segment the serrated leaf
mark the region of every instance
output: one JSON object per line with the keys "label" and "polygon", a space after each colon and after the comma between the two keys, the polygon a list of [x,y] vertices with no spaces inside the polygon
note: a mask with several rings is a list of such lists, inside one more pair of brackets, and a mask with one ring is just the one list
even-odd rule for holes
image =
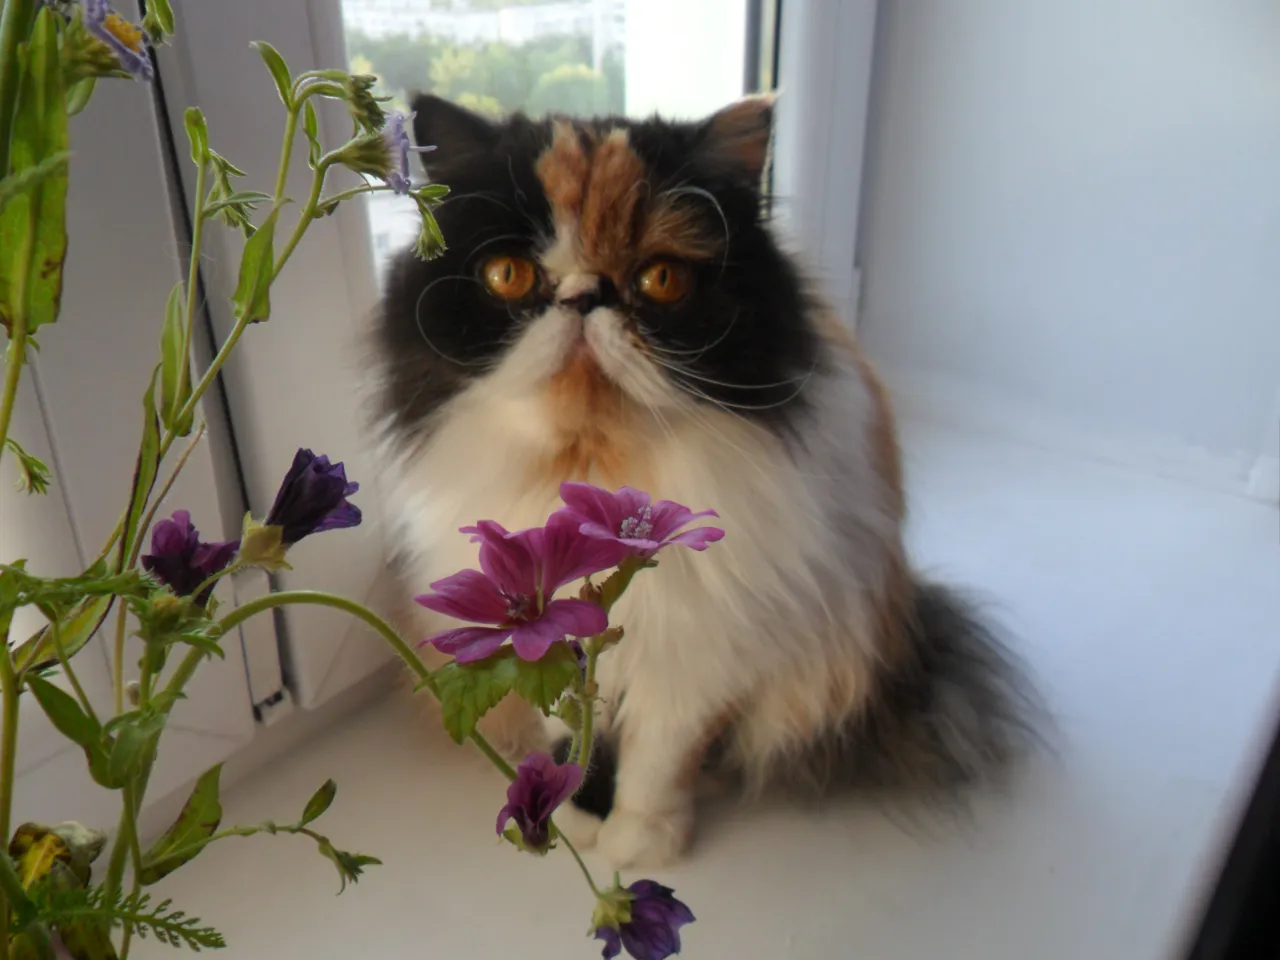
{"label": "serrated leaf", "polygon": [[363,874],[365,865],[381,865],[382,861],[378,858],[335,849],[327,837],[320,837],[317,841],[318,848],[321,855],[332,861],[338,869],[341,881],[339,895],[344,891],[348,882],[357,883]]}
{"label": "serrated leaf", "polygon": [[201,844],[215,833],[221,821],[222,815],[219,793],[222,764],[218,764],[200,777],[177,819],[169,829],[143,856],[143,862],[139,877],[141,883],[148,886],[155,883],[198,855],[203,848]]}
{"label": "serrated leaf", "polygon": [[232,299],[236,318],[257,322],[267,319],[271,312],[269,292],[274,270],[274,254],[273,241],[278,209],[273,209],[269,216],[246,242],[241,259],[238,284]]}
{"label": "serrated leaf", "polygon": [[[85,597],[58,621],[58,639],[67,658],[74,657],[88,642],[106,617],[111,601],[110,595]],[[19,673],[29,669],[37,671],[49,668],[58,662],[52,627],[47,626],[19,646],[14,652],[15,668]]]}
{"label": "serrated leaf", "polygon": [[317,165],[322,155],[322,148],[319,141],[317,116],[312,103],[308,98],[304,106],[304,132],[309,144],[309,165],[314,169]]}
{"label": "serrated leaf", "polygon": [[101,726],[87,714],[73,696],[41,677],[32,675],[26,678],[27,686],[56,729],[79,746],[86,748],[96,748],[100,746]]}
{"label": "serrated leaf", "polygon": [[181,437],[190,433],[192,417],[188,415],[182,424],[177,424],[177,416],[191,395],[191,382],[188,374],[189,354],[185,337],[184,308],[185,284],[179,281],[170,292],[166,307],[165,320],[162,328],[161,345],[160,403],[159,410],[161,421],[165,427]]}
{"label": "serrated leaf", "polygon": [[[42,325],[56,321],[60,307],[67,242],[65,209],[68,178],[65,166],[41,176],[36,186],[18,193],[0,208],[0,326],[10,328],[21,310],[28,332],[33,333]],[[10,170],[0,172],[14,177],[68,150],[68,130],[63,71],[58,48],[58,15],[46,6],[38,13],[25,53],[14,72],[21,76],[22,104],[13,117],[10,135]]]}
{"label": "serrated leaf", "polygon": [[195,106],[187,108],[184,114],[184,124],[190,144],[192,161],[199,167],[203,166],[209,156],[207,123],[201,110]]}
{"label": "serrated leaf", "polygon": [[255,41],[250,45],[255,48],[269,69],[277,87],[277,91],[282,102],[287,107],[292,107],[291,94],[291,88],[292,82],[289,68],[281,55],[272,45],[264,41]]}
{"label": "serrated leaf", "polygon": [[548,715],[558,699],[580,673],[576,655],[566,643],[553,643],[541,660],[530,662],[515,658],[516,674],[513,689],[523,699]]}
{"label": "serrated leaf", "polygon": [[504,648],[496,654],[479,662],[467,664],[448,663],[433,674],[439,692],[445,728],[456,742],[461,743],[474,732],[477,722],[512,690],[517,678],[516,658],[510,648]]}
{"label": "serrated leaf", "polygon": [[305,825],[310,823],[322,816],[332,804],[336,796],[337,788],[336,782],[330,779],[318,789],[308,802],[303,813],[300,824]]}
{"label": "serrated leaf", "polygon": [[135,536],[145,534],[138,527],[157,476],[159,461],[160,431],[155,406],[156,371],[154,371],[143,401],[144,423],[125,522],[119,542],[119,563],[117,569],[122,568],[124,559],[133,545]]}

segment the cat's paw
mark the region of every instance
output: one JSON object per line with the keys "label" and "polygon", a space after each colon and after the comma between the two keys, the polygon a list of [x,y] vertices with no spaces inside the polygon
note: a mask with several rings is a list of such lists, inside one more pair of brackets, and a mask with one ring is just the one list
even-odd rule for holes
{"label": "cat's paw", "polygon": [[604,822],[599,817],[580,808],[571,803],[565,803],[555,811],[554,820],[557,829],[579,850],[590,850],[596,843],[598,835]]}
{"label": "cat's paw", "polygon": [[618,869],[629,867],[655,868],[668,865],[678,859],[687,849],[693,837],[694,815],[691,806],[686,810],[671,813],[643,815],[615,808],[603,824],[596,838],[596,851]]}

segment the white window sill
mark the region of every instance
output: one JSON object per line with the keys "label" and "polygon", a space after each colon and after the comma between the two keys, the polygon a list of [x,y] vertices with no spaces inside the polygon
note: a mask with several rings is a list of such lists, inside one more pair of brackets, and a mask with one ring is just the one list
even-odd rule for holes
{"label": "white window sill", "polygon": [[[673,886],[700,918],[685,934],[685,955],[893,960],[942,956],[991,960],[1163,959],[1173,953],[1198,908],[1270,727],[1280,601],[1275,508],[1210,490],[1014,443],[936,427],[914,426],[906,431],[913,500],[912,547],[922,568],[976,588],[995,601],[1040,678],[1061,727],[1059,754],[1036,762],[1007,797],[981,798],[968,819],[896,824],[872,806],[852,799],[813,813],[778,806],[705,810],[698,848],[684,864],[655,875]],[[326,777],[339,781],[338,799],[320,827],[342,847],[379,856],[386,862],[336,901],[337,878],[304,838],[226,840],[157,891],[225,932],[229,957],[415,956],[556,958],[598,956],[598,946],[583,938],[593,904],[570,858],[554,854],[543,862],[519,855],[493,836],[504,785],[481,762],[426,726],[417,706],[398,696],[380,703],[248,779],[226,797],[224,825],[291,819]],[[170,955],[148,941],[136,956]]]}

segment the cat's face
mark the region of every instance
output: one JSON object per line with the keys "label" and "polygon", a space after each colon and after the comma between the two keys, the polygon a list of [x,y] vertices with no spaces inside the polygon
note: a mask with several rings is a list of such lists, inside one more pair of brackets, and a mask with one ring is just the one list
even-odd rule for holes
{"label": "cat's face", "polygon": [[650,120],[534,121],[519,115],[496,125],[432,96],[416,102],[416,141],[438,147],[425,156],[430,176],[452,188],[450,198],[436,211],[449,250],[428,264],[404,254],[391,274],[379,337],[389,377],[383,407],[400,429],[412,434],[425,429],[441,404],[477,382],[512,399],[534,399],[564,432],[602,432],[624,415],[669,416],[682,409],[715,407],[775,425],[794,415],[815,362],[816,348],[796,273],[761,221],[759,185],[768,147],[771,106],[765,99],[745,99],[697,125]]}

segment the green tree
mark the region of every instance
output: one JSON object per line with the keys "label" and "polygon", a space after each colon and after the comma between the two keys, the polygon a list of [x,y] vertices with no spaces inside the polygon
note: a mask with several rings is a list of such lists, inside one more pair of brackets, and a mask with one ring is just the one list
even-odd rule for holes
{"label": "green tree", "polygon": [[589,116],[608,112],[608,87],[604,76],[584,64],[563,64],[540,77],[530,95],[526,110],[533,115],[544,115],[550,113],[563,113]]}

